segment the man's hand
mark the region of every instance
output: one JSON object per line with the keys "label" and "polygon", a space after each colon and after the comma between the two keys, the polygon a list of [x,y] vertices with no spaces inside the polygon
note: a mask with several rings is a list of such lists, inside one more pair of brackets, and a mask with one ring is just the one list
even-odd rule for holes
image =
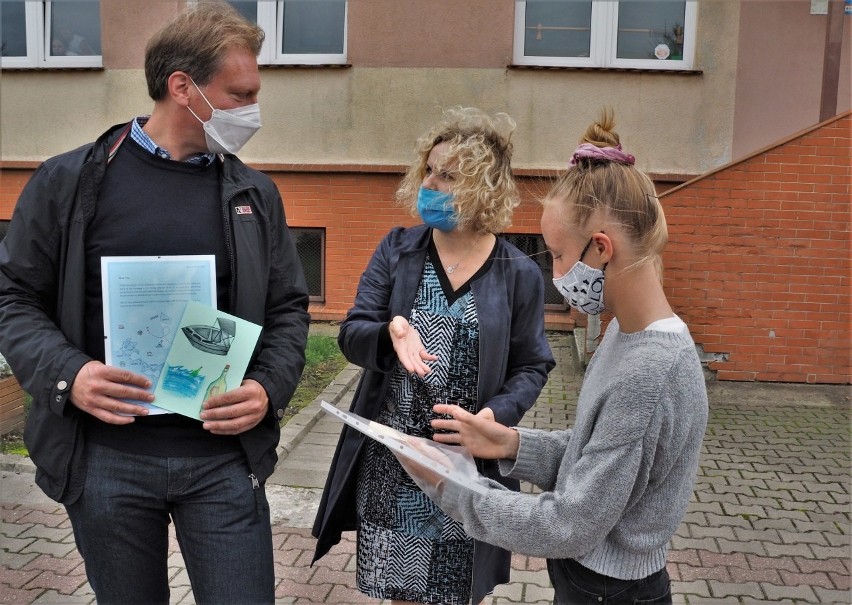
{"label": "man's hand", "polygon": [[519,437],[518,432],[495,421],[493,411],[487,408],[474,415],[455,405],[439,404],[432,407],[435,414],[451,415],[452,419],[436,419],[431,422],[433,429],[451,431],[447,433],[435,433],[433,439],[441,443],[463,445],[473,457],[485,459],[516,459],[519,446]]}
{"label": "man's hand", "polygon": [[264,417],[268,411],[269,401],[266,391],[256,380],[247,379],[242,382],[241,386],[223,394],[211,397],[204,402],[200,416],[204,422],[203,428],[214,434],[227,435],[236,435],[244,432],[256,426]]}
{"label": "man's hand", "polygon": [[85,364],[80,370],[75,378],[71,388],[69,399],[74,406],[109,424],[123,425],[134,422],[133,415],[148,415],[148,408],[122,400],[132,400],[152,403],[155,395],[144,389],[151,388],[151,381],[144,376],[93,360]]}
{"label": "man's hand", "polygon": [[389,331],[395,352],[403,366],[408,372],[423,377],[432,370],[424,361],[436,361],[438,357],[427,352],[423,345],[418,333],[403,316],[395,316],[390,323]]}

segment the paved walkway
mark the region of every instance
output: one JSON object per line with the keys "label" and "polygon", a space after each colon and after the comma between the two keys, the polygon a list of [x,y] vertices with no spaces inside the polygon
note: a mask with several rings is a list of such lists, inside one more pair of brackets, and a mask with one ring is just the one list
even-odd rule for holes
{"label": "paved walkway", "polygon": [[[672,578],[675,604],[852,604],[850,589],[850,387],[739,383],[708,383],[711,412],[695,493],[686,516],[672,542],[668,568]],[[267,486],[272,507],[278,604],[336,603],[341,604],[372,603],[354,588],[354,535],[346,534],[343,541],[313,567],[308,566],[315,546],[309,530],[341,424],[319,410],[319,398],[348,409],[359,370],[351,365],[313,403],[293,418],[283,430],[279,453],[283,457]],[[0,604],[89,604],[94,602],[64,509],[35,489],[30,460],[6,455],[0,458],[0,547]],[[536,406],[526,415],[523,425],[557,429],[571,424],[582,376],[575,366],[570,334],[551,334],[551,342],[558,364]],[[551,602],[552,594],[543,559],[514,555],[511,583],[500,587],[485,605]],[[172,603],[187,605],[194,603],[176,541],[171,539]]]}

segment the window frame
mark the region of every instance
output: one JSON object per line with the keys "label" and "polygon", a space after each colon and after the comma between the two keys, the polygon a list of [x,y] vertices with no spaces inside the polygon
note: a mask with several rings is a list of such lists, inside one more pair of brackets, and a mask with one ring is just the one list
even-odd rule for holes
{"label": "window frame", "polygon": [[697,0],[685,0],[683,56],[682,60],[626,59],[616,57],[617,48],[619,1],[591,2],[590,45],[589,57],[528,56],[524,54],[527,30],[526,25],[526,0],[516,0],[513,51],[513,61],[515,65],[535,66],[611,69],[636,69],[660,71],[681,71],[694,69],[695,52],[697,33],[697,17],[698,9]]}
{"label": "window frame", "polygon": [[25,0],[25,27],[27,46],[27,55],[22,57],[10,57],[0,56],[0,69],[41,69],[74,68],[100,68],[104,65],[102,55],[64,56],[51,56],[51,39],[47,34],[52,28],[52,0]]}
{"label": "window frame", "polygon": [[283,0],[277,0],[273,2],[257,0],[257,23],[265,32],[266,36],[258,58],[258,65],[342,65],[347,63],[348,37],[348,14],[349,4],[348,0],[344,0],[343,45],[343,53],[323,54],[286,54],[279,51],[283,38]]}

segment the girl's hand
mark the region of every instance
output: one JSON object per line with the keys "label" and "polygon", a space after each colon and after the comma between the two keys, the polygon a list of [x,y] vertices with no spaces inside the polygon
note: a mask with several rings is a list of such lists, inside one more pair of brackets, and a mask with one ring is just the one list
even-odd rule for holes
{"label": "girl's hand", "polygon": [[432,407],[435,414],[448,415],[453,419],[436,419],[431,422],[432,429],[450,431],[449,433],[435,433],[433,439],[438,442],[464,446],[472,456],[485,459],[516,459],[519,446],[519,436],[518,432],[495,421],[492,410],[486,408],[474,415],[455,405],[439,404]]}

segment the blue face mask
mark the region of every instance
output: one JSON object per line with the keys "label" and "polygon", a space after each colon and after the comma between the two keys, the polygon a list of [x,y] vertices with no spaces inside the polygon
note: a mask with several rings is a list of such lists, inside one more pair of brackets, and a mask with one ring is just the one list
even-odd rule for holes
{"label": "blue face mask", "polygon": [[429,226],[447,232],[452,231],[457,225],[457,219],[454,215],[453,196],[451,193],[446,193],[421,187],[418,194],[417,207],[420,215],[424,223]]}

